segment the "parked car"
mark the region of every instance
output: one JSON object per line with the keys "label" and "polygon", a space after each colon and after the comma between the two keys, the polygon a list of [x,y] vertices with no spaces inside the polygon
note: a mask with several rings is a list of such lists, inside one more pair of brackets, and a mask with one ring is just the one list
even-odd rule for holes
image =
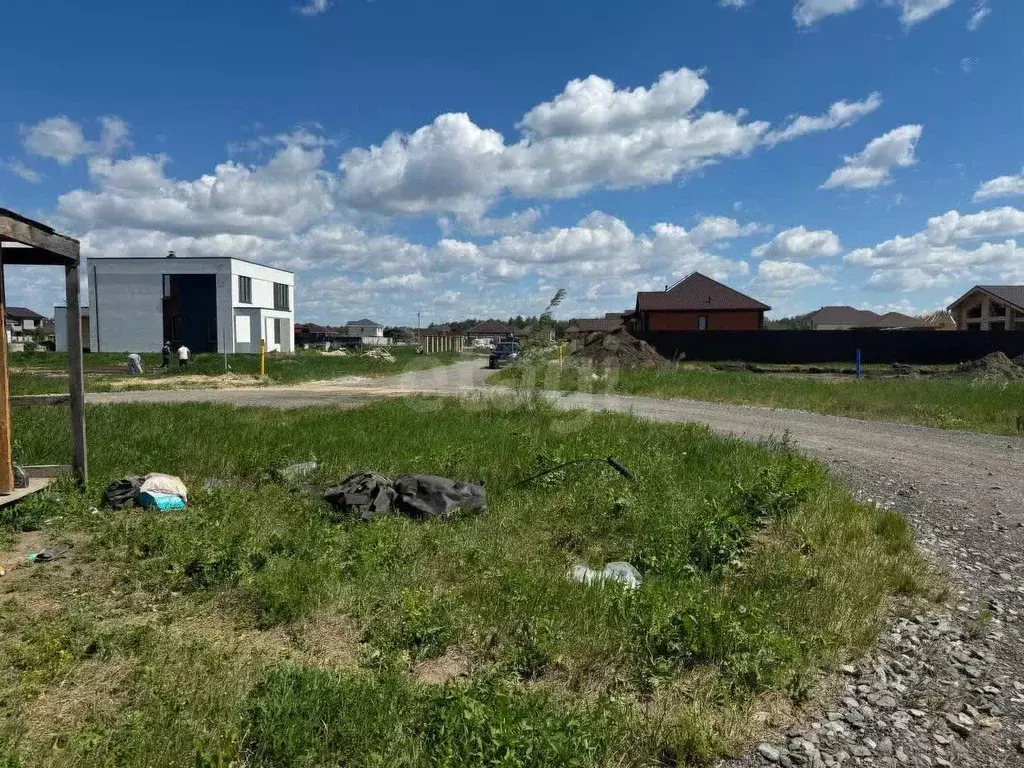
{"label": "parked car", "polygon": [[489,357],[489,368],[499,368],[503,365],[513,363],[518,359],[519,353],[519,347],[517,343],[513,342],[499,342],[492,350]]}

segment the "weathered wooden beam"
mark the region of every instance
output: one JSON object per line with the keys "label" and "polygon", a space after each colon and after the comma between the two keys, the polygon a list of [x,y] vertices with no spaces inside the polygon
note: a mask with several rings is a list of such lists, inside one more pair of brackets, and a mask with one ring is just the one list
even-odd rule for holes
{"label": "weathered wooden beam", "polygon": [[72,469],[70,465],[60,464],[55,464],[51,465],[32,465],[23,467],[29,478],[53,478],[65,476],[72,473]]}
{"label": "weathered wooden beam", "polygon": [[4,263],[10,265],[63,265],[68,261],[65,257],[40,248],[15,246],[9,243],[5,246],[0,245]]}
{"label": "weathered wooden beam", "polygon": [[11,412],[8,371],[8,350],[5,317],[5,285],[3,264],[0,260],[0,495],[9,495],[15,491],[15,482],[12,455],[12,435]]}
{"label": "weathered wooden beam", "polygon": [[80,487],[84,490],[87,482],[88,468],[85,423],[85,400],[82,333],[80,302],[80,265],[77,255],[78,244],[75,243],[76,258],[65,266],[65,282],[67,314],[67,347],[69,378],[70,422],[72,445],[72,466]]}
{"label": "weathered wooden beam", "polygon": [[69,394],[56,394],[54,395],[15,395],[10,397],[10,402],[12,406],[57,406],[68,405],[71,399]]}
{"label": "weathered wooden beam", "polygon": [[79,262],[79,242],[71,238],[51,232],[46,231],[25,221],[0,214],[0,238],[6,238],[56,254],[69,261]]}

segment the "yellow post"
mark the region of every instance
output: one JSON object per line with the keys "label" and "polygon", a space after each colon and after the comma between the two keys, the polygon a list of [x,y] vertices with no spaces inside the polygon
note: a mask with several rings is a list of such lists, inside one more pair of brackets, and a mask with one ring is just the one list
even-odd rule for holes
{"label": "yellow post", "polygon": [[264,377],[266,374],[265,355],[266,351],[266,340],[261,338],[259,349],[259,365],[260,377]]}

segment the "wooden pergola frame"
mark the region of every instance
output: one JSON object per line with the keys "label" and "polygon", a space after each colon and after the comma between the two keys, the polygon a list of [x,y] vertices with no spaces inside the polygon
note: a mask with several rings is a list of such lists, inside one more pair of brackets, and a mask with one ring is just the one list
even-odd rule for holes
{"label": "wooden pergola frame", "polygon": [[64,267],[67,314],[67,354],[68,358],[70,421],[72,444],[72,469],[80,486],[84,488],[87,480],[87,461],[84,407],[85,402],[80,300],[80,242],[55,232],[52,228],[0,207],[0,437],[0,438],[0,495],[14,493],[14,477],[12,459],[11,401],[8,376],[5,310],[6,304],[4,269],[7,265],[48,265]]}

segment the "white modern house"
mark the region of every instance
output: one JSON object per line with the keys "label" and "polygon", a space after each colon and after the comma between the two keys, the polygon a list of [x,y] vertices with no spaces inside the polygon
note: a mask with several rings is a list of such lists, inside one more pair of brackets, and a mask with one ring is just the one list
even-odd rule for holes
{"label": "white modern house", "polygon": [[20,343],[34,339],[32,334],[42,328],[45,320],[43,316],[28,308],[10,306],[5,308],[6,329],[9,342]]}
{"label": "white modern house", "polygon": [[95,352],[130,352],[159,351],[167,340],[175,347],[184,343],[193,352],[258,353],[261,339],[265,341],[267,351],[294,352],[294,276],[291,272],[230,257],[176,257],[172,254],[164,258],[90,258],[87,264],[90,302],[90,349]]}
{"label": "white modern house", "polygon": [[350,321],[346,324],[346,335],[352,337],[359,337],[362,344],[370,346],[382,346],[390,344],[391,339],[384,336],[384,330],[385,326],[367,318]]}

